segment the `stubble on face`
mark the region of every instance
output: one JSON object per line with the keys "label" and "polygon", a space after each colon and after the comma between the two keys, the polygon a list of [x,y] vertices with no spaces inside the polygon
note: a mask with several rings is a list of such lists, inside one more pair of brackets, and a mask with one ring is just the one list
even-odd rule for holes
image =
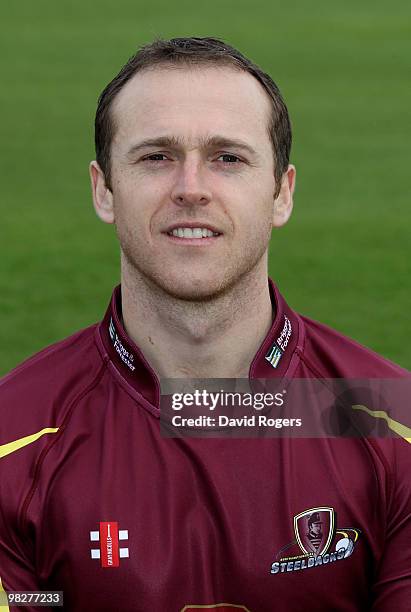
{"label": "stubble on face", "polygon": [[[261,239],[263,228],[258,233],[258,241],[254,243],[254,248],[248,251],[246,243],[240,256],[229,261],[228,266],[223,257],[199,277],[197,275],[180,283],[175,281],[174,277],[170,277],[167,272],[168,267],[166,258],[159,264],[153,265],[150,257],[140,248],[136,248],[139,238],[134,236],[132,230],[121,222],[116,224],[116,231],[121,247],[121,264],[123,278],[127,279],[129,286],[141,286],[142,282],[154,293],[163,298],[168,297],[186,302],[199,303],[210,302],[220,298],[242,285],[241,291],[246,291],[246,285],[253,284],[253,278],[259,276],[260,268],[266,276],[267,264],[267,247],[271,234],[271,224],[265,228],[265,237]],[[253,244],[253,239],[250,235],[250,244]]]}

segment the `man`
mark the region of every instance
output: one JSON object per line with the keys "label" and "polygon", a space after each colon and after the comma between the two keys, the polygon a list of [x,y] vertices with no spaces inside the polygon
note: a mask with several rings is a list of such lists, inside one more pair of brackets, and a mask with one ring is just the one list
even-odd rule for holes
{"label": "man", "polygon": [[103,321],[39,353],[6,377],[1,390],[0,488],[0,574],[4,590],[63,590],[66,610],[175,611],[202,609],[266,611],[279,610],[371,610],[378,612],[408,609],[411,590],[411,449],[400,428],[393,438],[248,439],[165,437],[159,432],[160,380],[177,378],[282,379],[372,378],[403,379],[407,372],[339,334],[292,311],[267,276],[267,251],[272,229],[282,227],[291,215],[296,170],[289,162],[291,131],[286,107],[272,79],[228,44],[209,37],[156,41],[140,49],[102,93],[96,115],[96,159],[90,166],[94,207],[102,221],[115,224],[121,248],[121,288],[116,288]]}

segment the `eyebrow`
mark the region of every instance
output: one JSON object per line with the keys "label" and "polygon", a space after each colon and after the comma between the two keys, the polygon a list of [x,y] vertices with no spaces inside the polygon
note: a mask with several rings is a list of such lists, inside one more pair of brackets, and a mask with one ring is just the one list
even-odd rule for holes
{"label": "eyebrow", "polygon": [[[205,149],[214,148],[234,148],[248,151],[252,155],[257,155],[257,152],[247,143],[241,140],[229,138],[219,135],[205,137],[199,139],[200,147]],[[183,147],[185,143],[184,139],[174,136],[167,135],[143,140],[131,146],[127,153],[128,156],[131,156],[142,149],[149,147],[157,147],[174,148]]]}

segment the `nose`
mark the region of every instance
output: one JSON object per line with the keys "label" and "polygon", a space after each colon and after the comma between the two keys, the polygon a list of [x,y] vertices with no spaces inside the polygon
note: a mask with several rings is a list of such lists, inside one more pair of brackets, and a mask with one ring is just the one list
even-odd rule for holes
{"label": "nose", "polygon": [[171,197],[173,202],[179,206],[184,206],[207,205],[211,200],[211,192],[206,182],[205,173],[206,170],[201,160],[187,157],[181,164],[178,169],[177,175],[172,190]]}

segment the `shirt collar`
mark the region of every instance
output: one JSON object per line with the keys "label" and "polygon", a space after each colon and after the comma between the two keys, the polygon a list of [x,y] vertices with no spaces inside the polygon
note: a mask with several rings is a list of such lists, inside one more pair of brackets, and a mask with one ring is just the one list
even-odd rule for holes
{"label": "shirt collar", "polygon": [[[121,308],[121,288],[119,284],[114,290],[104,318],[97,328],[97,337],[98,343],[106,358],[119,376],[140,395],[148,405],[158,410],[160,401],[160,382],[156,374],[147,361],[138,346],[128,336],[122,323]],[[288,306],[271,279],[268,279],[271,299],[275,316],[270,329],[250,365],[249,374],[249,379],[281,378],[291,377],[297,362],[295,356],[297,347],[301,347],[303,342],[303,325],[299,316]]]}

